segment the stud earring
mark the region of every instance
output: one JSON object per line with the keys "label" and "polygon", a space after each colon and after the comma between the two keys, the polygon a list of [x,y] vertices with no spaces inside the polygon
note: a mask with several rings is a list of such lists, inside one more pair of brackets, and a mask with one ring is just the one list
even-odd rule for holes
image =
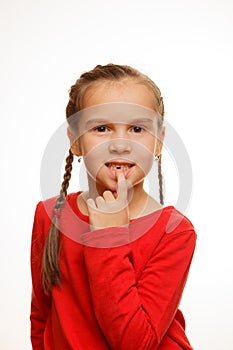
{"label": "stud earring", "polygon": [[158,161],[160,157],[160,155],[155,155],[154,158],[155,161]]}

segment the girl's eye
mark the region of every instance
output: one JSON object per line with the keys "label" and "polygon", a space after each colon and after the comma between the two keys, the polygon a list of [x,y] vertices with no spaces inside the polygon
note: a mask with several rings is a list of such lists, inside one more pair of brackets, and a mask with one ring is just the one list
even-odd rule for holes
{"label": "girl's eye", "polygon": [[101,132],[103,133],[109,130],[108,129],[106,126],[98,126],[94,128],[94,132],[95,131],[102,133]]}
{"label": "girl's eye", "polygon": [[142,133],[144,131],[146,131],[144,130],[146,129],[141,126],[133,126],[131,129],[132,132],[137,133]]}

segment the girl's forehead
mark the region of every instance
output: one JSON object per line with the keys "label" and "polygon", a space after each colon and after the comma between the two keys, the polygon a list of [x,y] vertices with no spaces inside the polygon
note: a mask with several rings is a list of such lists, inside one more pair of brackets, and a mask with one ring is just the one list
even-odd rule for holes
{"label": "girl's forehead", "polygon": [[123,80],[117,81],[107,81],[97,82],[90,86],[86,91],[83,98],[82,108],[85,109],[96,105],[109,103],[120,102],[129,103],[143,106],[150,109],[155,109],[155,99],[153,93],[150,88],[136,80],[127,78]]}

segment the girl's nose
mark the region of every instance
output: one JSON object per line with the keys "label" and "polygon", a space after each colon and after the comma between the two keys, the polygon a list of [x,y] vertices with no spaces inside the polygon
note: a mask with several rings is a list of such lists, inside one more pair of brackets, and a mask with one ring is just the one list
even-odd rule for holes
{"label": "girl's nose", "polygon": [[125,154],[129,154],[131,152],[132,148],[129,140],[123,139],[124,138],[120,138],[112,140],[111,140],[108,147],[111,154],[112,153]]}

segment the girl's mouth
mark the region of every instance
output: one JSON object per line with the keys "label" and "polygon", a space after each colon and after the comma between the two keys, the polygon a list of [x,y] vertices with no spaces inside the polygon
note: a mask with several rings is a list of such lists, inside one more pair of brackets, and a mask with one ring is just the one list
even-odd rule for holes
{"label": "girl's mouth", "polygon": [[109,169],[110,173],[114,176],[115,179],[116,175],[116,171],[119,170],[123,171],[125,176],[126,177],[127,177],[129,173],[134,165],[135,164],[127,163],[117,163],[119,162],[113,163],[113,162],[111,163],[105,163],[105,166]]}

